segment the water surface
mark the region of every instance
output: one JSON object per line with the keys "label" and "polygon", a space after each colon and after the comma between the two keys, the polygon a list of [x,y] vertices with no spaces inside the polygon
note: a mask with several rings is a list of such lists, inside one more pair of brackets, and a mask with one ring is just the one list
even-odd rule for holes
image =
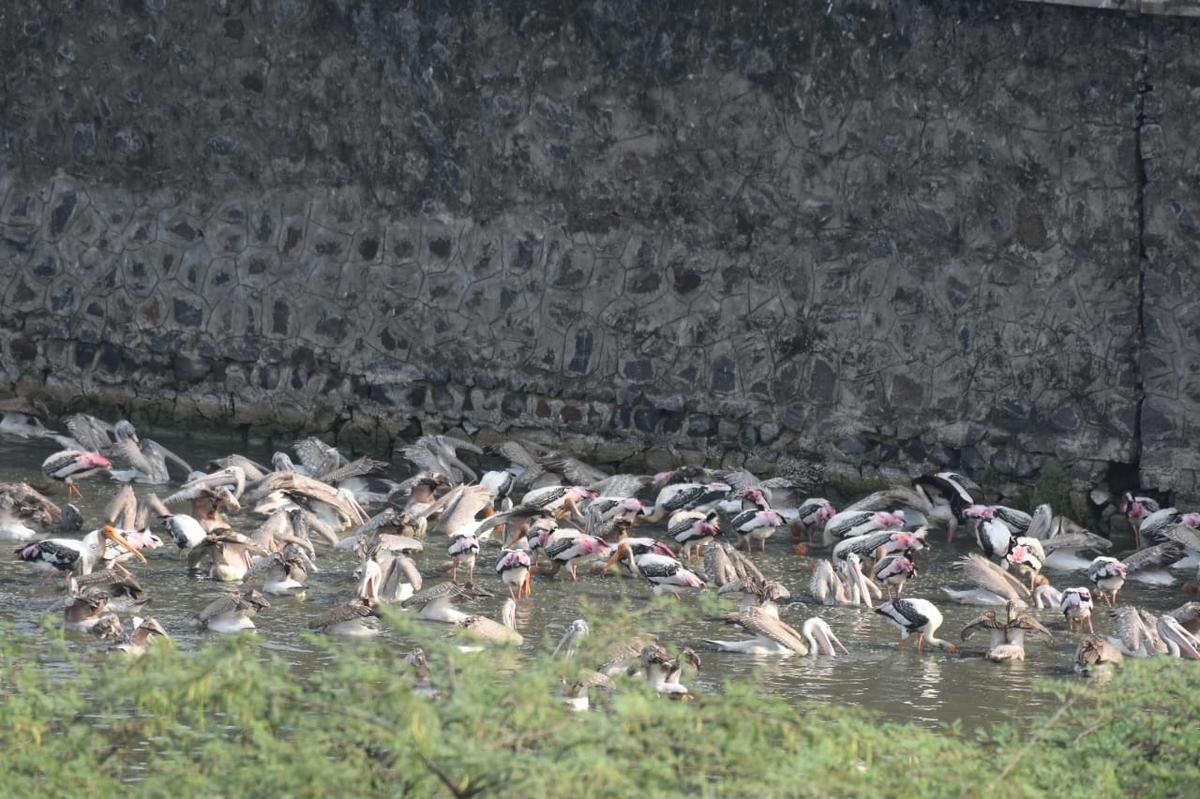
{"label": "water surface", "polygon": [[[811,614],[824,616],[850,651],[849,657],[757,658],[714,651],[704,640],[742,638],[740,631],[716,621],[698,621],[659,631],[671,644],[693,646],[703,657],[703,673],[684,680],[699,692],[717,692],[728,679],[749,679],[778,696],[860,705],[896,720],[935,726],[957,722],[969,729],[1027,713],[1055,700],[1036,686],[1046,679],[1069,679],[1072,657],[1080,635],[1067,633],[1061,615],[1053,611],[1035,611],[1056,636],[1055,644],[1030,643],[1025,663],[996,665],[981,658],[987,639],[981,636],[966,642],[956,657],[932,648],[919,657],[911,644],[901,651],[896,630],[868,609],[826,608],[797,602],[783,607],[781,616],[798,628]],[[273,607],[256,617],[260,645],[279,654],[300,671],[320,668],[323,655],[303,637],[307,620],[354,595],[354,556],[316,541],[320,573],[311,576],[305,598],[270,597]],[[627,578],[583,576],[573,584],[563,571],[557,580],[536,580],[533,598],[521,601],[517,621],[528,651],[543,647],[546,636],[555,641],[578,614],[579,597],[589,597],[594,607],[621,597],[640,604],[651,596],[648,584]],[[216,634],[189,629],[187,619],[230,586],[190,575],[169,540],[164,548],[148,553],[149,565],[128,564],[152,596],[144,614],[158,618],[184,652]],[[957,641],[959,629],[982,610],[950,603],[938,590],[941,585],[959,586],[949,565],[960,555],[974,550],[974,543],[964,536],[947,547],[941,534],[932,534],[933,551],[919,555],[920,577],[905,593],[934,600],[947,619],[940,636]],[[0,616],[32,632],[42,624],[52,603],[61,596],[61,584],[41,584],[41,575],[8,557],[0,559]],[[786,532],[769,539],[765,555],[754,555],[764,572],[786,584],[796,598],[805,595],[813,558],[796,556]],[[38,465],[55,448],[49,442],[0,442],[0,481],[28,480],[43,484]],[[198,466],[210,458],[236,451],[267,462],[271,453],[264,445],[244,445],[236,437],[197,440],[160,435],[156,437]],[[486,544],[478,564],[479,581],[497,595],[464,604],[464,608],[496,618],[505,592],[493,569],[497,548]],[[82,482],[85,498],[79,502],[88,530],[98,525],[104,506],[118,486],[101,477]],[[1130,582],[1120,597],[1160,612],[1180,605],[1184,598],[1174,589],[1147,589]],[[441,578],[434,571],[444,560],[445,539],[432,539],[417,560],[429,586]],[[1050,573],[1058,588],[1087,584],[1084,573]],[[262,520],[244,513],[230,518],[235,527],[249,533]],[[77,636],[71,646],[84,649],[102,646],[88,636]],[[1094,620],[1099,633],[1110,625],[1105,611],[1097,610]],[[139,495],[155,490],[164,497],[169,487],[134,487]],[[64,491],[56,484],[51,495],[56,502],[64,502]],[[661,534],[661,527],[643,526],[644,534]],[[130,614],[121,614],[127,630]]]}

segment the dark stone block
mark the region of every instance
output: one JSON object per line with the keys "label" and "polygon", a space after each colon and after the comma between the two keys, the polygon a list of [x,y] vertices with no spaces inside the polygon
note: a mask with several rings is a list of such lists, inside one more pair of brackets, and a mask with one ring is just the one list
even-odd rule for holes
{"label": "dark stone block", "polygon": [[174,302],[174,317],[177,323],[184,327],[197,327],[201,324],[203,317],[203,313],[201,309],[182,300],[176,299]]}

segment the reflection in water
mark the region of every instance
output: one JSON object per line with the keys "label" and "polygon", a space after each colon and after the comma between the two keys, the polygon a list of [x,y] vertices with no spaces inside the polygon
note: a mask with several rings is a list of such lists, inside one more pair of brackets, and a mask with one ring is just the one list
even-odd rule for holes
{"label": "reflection in water", "polygon": [[[913,640],[901,651],[896,630],[867,608],[830,608],[798,602],[781,607],[782,618],[798,628],[813,614],[824,617],[850,650],[849,656],[772,658],[713,652],[703,640],[738,638],[743,634],[717,620],[700,620],[681,629],[663,628],[664,621],[646,613],[641,621],[676,646],[691,645],[701,653],[705,671],[692,682],[701,692],[717,692],[729,678],[754,680],[766,691],[786,698],[860,704],[892,718],[934,725],[961,719],[968,728],[1010,716],[1014,707],[1035,708],[1049,698],[1033,690],[1038,679],[1070,679],[1070,662],[1080,635],[1067,633],[1060,613],[1036,610],[1036,616],[1056,634],[1055,644],[1029,643],[1025,663],[993,664],[983,659],[986,640],[970,640],[957,656],[932,648],[918,657]],[[255,619],[261,645],[303,671],[321,667],[324,657],[302,636],[307,620],[353,595],[353,556],[317,543],[320,572],[312,575],[306,597],[281,597]],[[520,602],[516,622],[529,652],[554,643],[571,620],[581,615],[579,601],[585,598],[596,613],[619,598],[640,604],[650,595],[644,582],[616,577],[592,577],[582,568],[580,582],[535,580],[533,599]],[[152,596],[148,610],[166,627],[183,651],[194,648],[211,635],[187,627],[187,619],[227,587],[190,576],[170,546],[149,554],[150,566],[132,566]],[[951,563],[974,546],[964,535],[950,547],[934,538],[932,552],[921,555],[921,575],[904,593],[933,600],[946,616],[942,636],[957,641],[959,630],[981,609],[951,604],[937,586],[957,585]],[[40,577],[9,558],[0,558],[0,615],[26,631],[35,631],[61,593],[60,584],[39,585]],[[766,556],[754,555],[765,573],[789,586],[796,599],[805,600],[812,559],[796,557],[786,534],[769,540]],[[5,444],[0,451],[0,480],[29,479],[42,482],[37,470],[49,449],[43,444]],[[497,596],[464,603],[464,609],[496,618],[505,593],[492,568],[497,550],[486,548],[480,557],[479,580]],[[264,461],[272,454],[262,447],[245,450],[232,439],[223,445],[160,437],[195,462],[237,450]],[[1153,593],[1132,582],[1122,591],[1121,600],[1144,605],[1157,612],[1175,607],[1183,600],[1168,589]],[[98,478],[84,486],[85,498],[80,504],[90,526],[95,524],[117,486]],[[430,582],[438,579],[433,569],[444,560],[444,541],[435,540],[417,561]],[[1060,587],[1086,583],[1083,574],[1051,575]],[[88,635],[68,636],[82,651],[98,646]],[[251,529],[259,521],[242,515],[233,521]],[[1096,614],[1097,632],[1105,632],[1108,614]],[[140,496],[150,492],[144,487],[134,488]],[[647,528],[647,534],[662,533],[660,528]],[[52,498],[63,500],[60,487]],[[398,647],[411,643],[397,638]]]}

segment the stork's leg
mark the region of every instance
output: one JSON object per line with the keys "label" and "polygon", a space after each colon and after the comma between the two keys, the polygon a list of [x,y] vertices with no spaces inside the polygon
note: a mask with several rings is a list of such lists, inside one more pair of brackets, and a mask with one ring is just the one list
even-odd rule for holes
{"label": "stork's leg", "polygon": [[923,648],[923,643],[924,633],[919,633],[917,643],[917,651],[919,655],[922,654]]}
{"label": "stork's leg", "polygon": [[76,484],[72,481],[68,480],[66,483],[68,490],[68,498],[75,497],[82,499],[82,493]]}
{"label": "stork's leg", "polygon": [[452,582],[457,583],[457,579],[458,559],[454,558],[452,561]]}
{"label": "stork's leg", "polygon": [[765,553],[765,538],[760,540],[760,553]]}
{"label": "stork's leg", "polygon": [[1089,632],[1094,635],[1094,629],[1092,623],[1091,616],[1089,615],[1086,620],[1089,628]]}

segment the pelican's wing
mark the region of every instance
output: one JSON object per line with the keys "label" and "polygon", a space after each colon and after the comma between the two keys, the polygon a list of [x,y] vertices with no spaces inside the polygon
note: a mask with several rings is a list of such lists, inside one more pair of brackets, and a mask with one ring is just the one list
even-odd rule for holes
{"label": "pelican's wing", "polygon": [[293,447],[301,463],[310,475],[320,477],[339,468],[346,463],[346,459],[333,447],[314,437],[309,437],[294,443]]}
{"label": "pelican's wing", "polygon": [[454,477],[453,470],[435,453],[423,446],[413,444],[399,448],[397,452],[416,467],[418,471],[427,471],[443,473]]}
{"label": "pelican's wing", "polygon": [[455,456],[458,450],[463,450],[477,454],[483,454],[483,449],[470,441],[448,435],[440,434],[420,437],[416,442],[431,447],[435,446]]}
{"label": "pelican's wing", "polygon": [[730,545],[726,545],[727,547],[726,552],[733,564],[735,571],[739,579],[754,581],[761,584],[765,579],[762,573],[759,569],[749,557]]}
{"label": "pelican's wing", "polygon": [[1079,550],[1086,549],[1100,551],[1106,551],[1112,547],[1112,542],[1098,535],[1085,531],[1080,532],[1061,533],[1041,541],[1043,549],[1047,555],[1058,550]]}
{"label": "pelican's wing", "polygon": [[652,478],[648,476],[625,474],[617,474],[587,486],[591,490],[602,496],[625,497],[633,497],[652,482]]}
{"label": "pelican's wing", "polygon": [[914,490],[904,486],[894,486],[888,489],[875,492],[859,500],[846,508],[842,512],[852,511],[873,512],[893,509],[899,506],[911,507],[927,515],[932,509],[929,502]]}
{"label": "pelican's wing", "polygon": [[436,527],[435,532],[451,535],[469,525],[473,527],[476,523],[476,518],[479,513],[490,506],[494,498],[492,491],[481,485],[473,485],[457,487],[458,496],[456,500],[445,509]]}
{"label": "pelican's wing", "polygon": [[113,441],[113,426],[93,416],[80,413],[67,417],[63,422],[73,438],[85,448],[94,452],[98,452],[109,447]]}
{"label": "pelican's wing", "polygon": [[993,592],[1011,601],[1023,602],[1030,597],[1029,591],[1020,580],[977,553],[971,553],[960,559],[958,565],[964,577],[980,587]]}
{"label": "pelican's wing", "polygon": [[331,484],[335,484],[350,478],[385,473],[391,464],[366,457],[362,457],[344,464],[328,473],[317,473],[322,481]]}
{"label": "pelican's wing", "polygon": [[1030,614],[1026,612],[1022,612],[1008,622],[1008,627],[1022,630],[1042,635],[1049,642],[1053,642],[1054,638],[1050,631],[1035,618]]}
{"label": "pelican's wing", "polygon": [[137,509],[137,499],[131,486],[125,484],[114,496],[107,505],[104,512],[104,518],[111,524],[121,529],[128,530],[135,529]]}
{"label": "pelican's wing", "polygon": [[743,469],[731,470],[721,471],[717,473],[717,480],[730,485],[733,490],[739,493],[751,488],[757,488],[762,487],[762,482],[753,474]]}
{"label": "pelican's wing", "polygon": [[158,471],[153,463],[142,451],[138,444],[131,439],[124,439],[114,442],[105,451],[114,462],[123,463],[144,475],[156,475]]}
{"label": "pelican's wing", "polygon": [[1026,537],[1044,540],[1050,537],[1053,518],[1051,507],[1049,504],[1042,504],[1037,507],[1031,516],[1031,522],[1025,533]]}
{"label": "pelican's wing", "polygon": [[1164,568],[1173,564],[1184,557],[1186,551],[1182,545],[1172,540],[1139,550],[1122,558],[1127,568],[1127,574],[1131,574],[1141,571]]}
{"label": "pelican's wing", "polygon": [[252,482],[258,482],[273,470],[257,462],[238,454],[234,454],[223,458],[211,460],[206,464],[206,468],[211,472],[232,467],[237,467],[242,469],[246,479]]}
{"label": "pelican's wing", "polygon": [[191,474],[194,471],[188,462],[169,449],[163,446],[156,441],[149,439],[142,439],[142,445],[143,449],[157,456],[162,458],[164,462],[168,461],[175,464],[178,468],[182,469],[185,475]]}
{"label": "pelican's wing", "polygon": [[1149,633],[1137,608],[1130,606],[1124,606],[1115,610],[1110,614],[1113,621],[1116,634],[1130,652],[1137,653],[1142,647],[1143,643],[1148,641]]}
{"label": "pelican's wing", "polygon": [[731,560],[723,547],[718,544],[709,546],[704,550],[704,563],[708,580],[719,588],[737,579],[736,571]]}
{"label": "pelican's wing", "polygon": [[381,593],[388,596],[396,596],[400,582],[406,582],[410,584],[414,592],[422,591],[423,579],[413,560],[403,555],[395,555],[388,564],[383,577]]}
{"label": "pelican's wing", "polygon": [[1177,524],[1162,531],[1161,535],[1169,541],[1174,542],[1194,552],[1200,552],[1200,536],[1195,529],[1183,524]]}
{"label": "pelican's wing", "polygon": [[375,607],[358,599],[336,606],[313,619],[309,624],[309,629],[320,630],[350,621],[376,616],[377,612]]}
{"label": "pelican's wing", "polygon": [[227,613],[233,612],[241,608],[242,604],[239,594],[226,594],[213,601],[199,612],[196,616],[197,621],[204,623]]}
{"label": "pelican's wing", "polygon": [[462,586],[452,582],[446,581],[414,593],[404,604],[422,605],[438,599],[448,598],[452,599],[462,595],[466,589]]}
{"label": "pelican's wing", "polygon": [[60,508],[27,483],[0,483],[0,512],[6,511],[20,518],[24,517],[33,518],[45,524],[51,523],[62,516]]}
{"label": "pelican's wing", "polygon": [[538,462],[545,470],[563,475],[571,484],[584,486],[601,482],[607,479],[610,475],[583,462],[573,457],[556,453],[552,453],[538,458]]}
{"label": "pelican's wing", "polygon": [[744,612],[726,614],[725,619],[742,627],[749,633],[769,639],[801,655],[808,654],[808,648],[801,633],[772,614],[762,612],[759,608],[752,608]]}

